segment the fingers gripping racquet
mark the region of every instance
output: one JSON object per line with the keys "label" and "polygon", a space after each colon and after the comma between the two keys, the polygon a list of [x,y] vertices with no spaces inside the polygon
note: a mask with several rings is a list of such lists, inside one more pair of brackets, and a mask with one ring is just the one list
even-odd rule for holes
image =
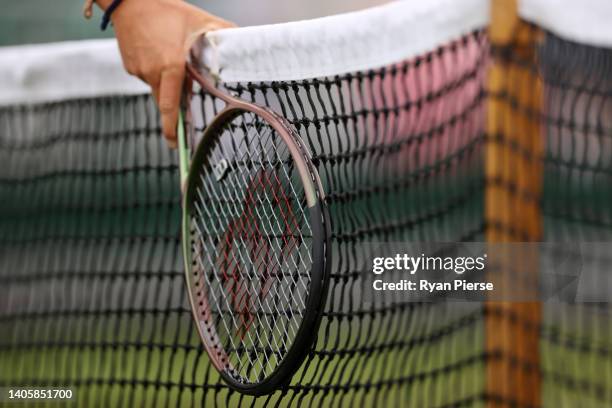
{"label": "fingers gripping racquet", "polygon": [[[210,80],[192,66],[188,66],[188,76],[204,92],[224,102],[226,107],[207,125],[189,165],[187,140],[195,140],[193,133],[188,138],[180,124],[178,133],[183,193],[183,248],[188,289],[193,313],[200,336],[213,364],[230,386],[242,392],[257,395],[271,392],[289,381],[305,357],[315,338],[325,300],[329,275],[329,223],[319,176],[302,141],[290,124],[269,109],[227,95],[217,89]],[[186,125],[189,130],[195,128],[188,118]]]}

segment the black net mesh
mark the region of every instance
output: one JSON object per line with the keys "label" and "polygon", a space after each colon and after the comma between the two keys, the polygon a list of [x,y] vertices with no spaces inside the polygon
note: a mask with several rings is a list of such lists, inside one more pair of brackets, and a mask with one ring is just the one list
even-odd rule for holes
{"label": "black net mesh", "polygon": [[[603,293],[610,293],[610,273],[612,226],[612,50],[581,45],[561,39],[549,34],[540,50],[541,74],[543,83],[545,136],[544,177],[542,207],[545,240],[575,242],[583,273],[594,270],[593,279],[583,280],[569,287],[568,299],[544,305],[541,335],[543,394],[549,405],[612,406],[612,309]],[[572,294],[577,301],[572,303]]]}
{"label": "black net mesh", "polygon": [[[179,238],[180,219],[177,160],[162,142],[156,110],[150,96],[95,98],[0,110],[0,386],[72,386],[79,406],[230,405],[394,406],[435,407],[477,406],[500,401],[529,406],[487,392],[487,365],[500,356],[486,351],[486,320],[505,311],[489,313],[481,303],[409,303],[385,297],[366,303],[359,293],[359,244],[370,241],[484,241],[487,230],[510,231],[517,241],[530,235],[499,220],[485,220],[485,190],[491,185],[502,186],[523,202],[530,202],[540,209],[545,240],[607,241],[611,238],[612,190],[611,173],[610,53],[547,36],[534,57],[507,49],[493,49],[492,56],[542,79],[543,110],[535,110],[514,94],[522,77],[506,76],[504,91],[485,94],[490,49],[483,32],[475,32],[418,58],[377,70],[297,82],[232,84],[227,87],[242,97],[271,107],[292,122],[310,149],[327,194],[332,220],[333,262],[329,298],[314,347],[287,388],[257,399],[230,391],[211,366],[193,326],[185,288]],[[540,365],[521,365],[541,379],[543,406],[607,406],[612,399],[612,329],[608,304],[560,302],[543,307],[541,321],[532,325],[540,340]],[[519,186],[485,176],[484,153],[487,139],[511,147],[544,167],[542,196],[521,192]],[[495,98],[542,125],[546,141],[542,156],[516,145],[503,133],[485,136],[487,99]],[[223,105],[206,94],[197,98],[206,124]],[[584,262],[607,264],[606,246],[583,256]]]}

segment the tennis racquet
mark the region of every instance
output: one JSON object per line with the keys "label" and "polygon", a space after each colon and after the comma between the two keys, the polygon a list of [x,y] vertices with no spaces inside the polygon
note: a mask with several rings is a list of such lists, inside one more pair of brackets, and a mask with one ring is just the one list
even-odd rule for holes
{"label": "tennis racquet", "polygon": [[[231,387],[246,394],[260,395],[272,392],[288,383],[305,358],[314,342],[326,299],[330,267],[329,219],[319,175],[301,138],[287,121],[268,108],[244,101],[221,91],[206,71],[187,64],[191,95],[206,94],[224,103],[224,107],[210,123],[200,125],[204,130],[191,156],[190,147],[198,137],[193,120],[200,105],[185,109],[185,119],[180,118],[178,131],[181,183],[183,190],[182,211],[182,245],[189,298],[200,337],[213,365]],[[183,105],[189,105],[190,95]]]}

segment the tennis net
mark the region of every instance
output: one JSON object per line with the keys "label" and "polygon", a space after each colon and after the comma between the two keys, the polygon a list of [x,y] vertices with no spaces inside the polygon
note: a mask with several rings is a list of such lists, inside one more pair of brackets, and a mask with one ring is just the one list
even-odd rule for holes
{"label": "tennis net", "polygon": [[[0,98],[0,361],[0,387],[72,387],[78,406],[211,406],[266,405],[455,407],[464,406],[604,406],[612,403],[612,324],[609,304],[580,298],[524,308],[492,303],[443,301],[409,302],[388,293],[366,302],[360,292],[364,242],[572,241],[601,243],[582,252],[582,265],[606,265],[612,233],[612,190],[598,187],[612,185],[612,114],[609,105],[612,39],[603,28],[586,33],[572,24],[572,9],[558,10],[543,0],[522,2],[515,34],[505,43],[488,35],[489,5],[484,1],[399,2],[361,12],[304,22],[227,30],[207,35],[205,61],[227,91],[270,107],[289,120],[310,149],[325,189],[332,222],[332,268],[329,296],[315,344],[288,387],[258,399],[229,390],[210,363],[192,322],[182,270],[177,157],[163,143],[155,104],[143,85],[123,73],[115,43],[103,41],[11,48],[0,51],[0,84],[5,88]],[[192,101],[201,131],[223,105],[205,92]],[[510,342],[495,343],[498,328]],[[499,386],[496,376],[513,385]]]}

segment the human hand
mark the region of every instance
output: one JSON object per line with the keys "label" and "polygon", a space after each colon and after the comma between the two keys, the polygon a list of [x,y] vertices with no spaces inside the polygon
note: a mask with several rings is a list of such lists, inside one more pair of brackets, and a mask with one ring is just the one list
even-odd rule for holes
{"label": "human hand", "polygon": [[[170,147],[176,148],[176,130],[180,101],[185,73],[185,63],[190,47],[199,34],[222,28],[232,27],[233,24],[180,0],[124,0],[111,16],[125,68],[129,73],[138,77],[150,85],[161,114],[163,133]],[[104,10],[112,0],[96,0]]]}

